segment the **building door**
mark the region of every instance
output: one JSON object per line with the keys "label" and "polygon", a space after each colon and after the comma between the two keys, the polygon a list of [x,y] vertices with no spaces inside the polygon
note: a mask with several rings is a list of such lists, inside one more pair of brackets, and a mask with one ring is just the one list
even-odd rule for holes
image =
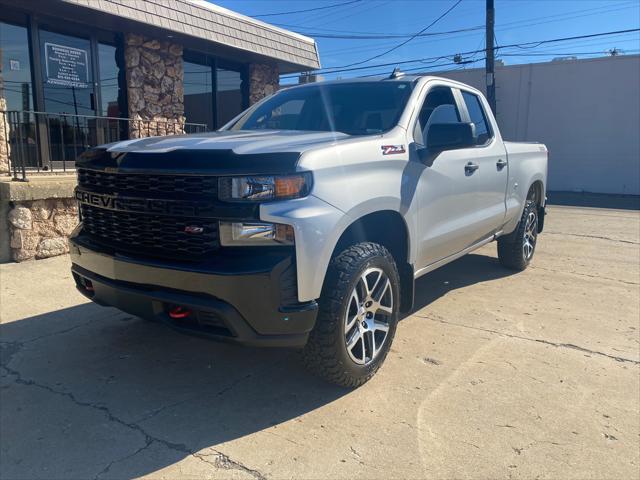
{"label": "building door", "polygon": [[46,115],[44,119],[47,125],[49,159],[53,168],[57,168],[57,163],[72,161],[82,152],[92,145],[98,144],[96,123],[97,107],[92,56],[91,39],[40,29],[39,34],[41,68],[42,102]]}

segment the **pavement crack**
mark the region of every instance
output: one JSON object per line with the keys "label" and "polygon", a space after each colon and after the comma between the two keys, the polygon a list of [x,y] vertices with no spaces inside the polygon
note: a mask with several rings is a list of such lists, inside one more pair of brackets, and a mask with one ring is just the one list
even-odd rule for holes
{"label": "pavement crack", "polygon": [[[108,420],[135,431],[141,434],[145,440],[145,445],[140,451],[148,447],[151,443],[156,442],[171,450],[174,450],[189,455],[193,453],[185,445],[171,442],[165,440],[151,435],[136,423],[131,422],[127,422],[113,414],[106,406],[99,404],[80,400],[72,393],[58,390],[47,385],[39,383],[33,380],[23,378],[20,372],[4,365],[3,368],[15,377],[15,383],[22,385],[35,387],[56,395],[64,397],[68,399],[78,406],[95,409],[103,413]],[[103,474],[103,471],[97,475]]]}
{"label": "pavement crack", "polygon": [[466,325],[448,321],[435,316],[431,316],[415,314],[418,317],[444,324],[495,334],[511,338],[539,343],[561,348],[571,349],[594,355],[605,357],[620,362],[627,363],[631,363],[636,365],[640,365],[640,361],[610,354],[590,349],[569,343],[554,342],[542,339],[532,338],[480,327]]}
{"label": "pavement crack", "polygon": [[[266,480],[266,476],[257,470],[248,467],[239,462],[232,460],[229,456],[210,448],[207,450],[211,453],[205,453],[193,452],[191,455],[195,458],[219,469],[228,470],[238,470],[249,474],[254,478],[258,480]],[[207,457],[214,457],[211,459]]]}
{"label": "pavement crack", "polygon": [[237,379],[229,385],[217,392],[216,396],[221,396],[228,392],[234,388],[239,384],[253,376],[253,373],[248,373],[248,374],[241,377]]}
{"label": "pavement crack", "polygon": [[127,460],[137,455],[148,448],[153,444],[153,440],[145,443],[145,445],[139,448],[132,453],[120,458],[113,460],[101,471],[94,477],[94,480],[98,480],[102,476],[109,472],[113,465]]}
{"label": "pavement crack", "polygon": [[41,340],[47,338],[65,334],[75,330],[86,326],[94,322],[94,319],[84,322],[62,330],[49,333],[25,340],[20,343],[27,344]]}
{"label": "pavement crack", "polygon": [[610,241],[618,243],[623,243],[635,245],[640,245],[640,242],[629,240],[617,239],[605,236],[592,235],[560,232],[550,232],[545,230],[544,234],[570,236],[585,238],[590,238],[603,240]]}

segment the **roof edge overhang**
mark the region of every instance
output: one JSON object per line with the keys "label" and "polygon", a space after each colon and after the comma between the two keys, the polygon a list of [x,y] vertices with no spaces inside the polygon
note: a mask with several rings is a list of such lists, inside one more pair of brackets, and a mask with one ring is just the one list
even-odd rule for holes
{"label": "roof edge overhang", "polygon": [[213,55],[238,62],[253,62],[274,63],[278,65],[280,73],[293,73],[310,71],[321,67],[316,41],[309,37],[274,26],[202,0],[57,0],[44,3],[38,0],[22,0],[18,6],[9,0],[0,0],[2,4],[39,15],[65,19],[92,27],[97,26],[104,30],[126,33],[139,33],[162,40],[171,39],[177,43],[182,43],[185,48],[209,52]]}

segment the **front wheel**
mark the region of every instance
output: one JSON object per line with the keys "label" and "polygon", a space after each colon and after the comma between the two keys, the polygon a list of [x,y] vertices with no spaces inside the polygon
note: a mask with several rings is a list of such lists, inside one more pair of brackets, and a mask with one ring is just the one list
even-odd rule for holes
{"label": "front wheel", "polygon": [[538,231],[538,209],[535,202],[528,200],[519,223],[515,231],[508,235],[498,238],[498,255],[500,263],[505,267],[520,271],[525,269],[529,264],[534,254],[537,241]]}
{"label": "front wheel", "polygon": [[328,381],[345,387],[357,387],[369,380],[384,362],[395,334],[398,318],[399,296],[399,277],[393,257],[383,246],[368,241],[349,247],[334,257],[330,264],[320,300],[320,306],[316,325],[303,352],[304,363],[310,371]]}

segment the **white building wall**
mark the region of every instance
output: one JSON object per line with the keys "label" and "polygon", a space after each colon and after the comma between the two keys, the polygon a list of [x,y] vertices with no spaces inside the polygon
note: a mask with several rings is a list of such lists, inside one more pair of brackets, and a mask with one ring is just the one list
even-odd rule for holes
{"label": "white building wall", "polygon": [[[549,190],[640,195],[640,55],[622,56],[496,67],[497,119],[505,139],[519,141],[541,141],[549,147]],[[437,75],[455,79],[485,91],[484,68],[437,73]]]}

